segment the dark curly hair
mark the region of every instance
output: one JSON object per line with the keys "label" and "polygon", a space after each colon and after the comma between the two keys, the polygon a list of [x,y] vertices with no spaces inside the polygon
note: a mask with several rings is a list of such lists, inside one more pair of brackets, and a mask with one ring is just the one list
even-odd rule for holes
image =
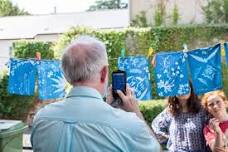
{"label": "dark curly hair", "polygon": [[[187,102],[188,113],[189,112],[194,113],[198,113],[202,107],[200,101],[200,99],[198,97],[194,92],[193,87],[191,82],[189,82],[189,83],[191,90],[191,94]],[[180,103],[177,97],[175,96],[173,97],[169,97],[168,100],[168,108],[170,112],[173,116],[176,116],[181,113],[182,107],[181,109]]]}

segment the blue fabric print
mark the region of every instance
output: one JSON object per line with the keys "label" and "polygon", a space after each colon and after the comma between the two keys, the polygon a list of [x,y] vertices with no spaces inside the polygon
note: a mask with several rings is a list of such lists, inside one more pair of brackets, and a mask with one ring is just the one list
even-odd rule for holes
{"label": "blue fabric print", "polygon": [[228,68],[228,44],[226,43],[224,43],[225,52],[226,56],[226,64]]}
{"label": "blue fabric print", "polygon": [[161,52],[156,55],[156,56],[155,77],[157,89],[157,94],[160,96],[171,96],[188,94],[190,92],[189,85],[187,69],[187,64],[186,59],[183,52]]}
{"label": "blue fabric print", "polygon": [[39,98],[42,100],[52,99],[61,98],[65,96],[65,89],[66,82],[64,78],[63,72],[61,68],[60,62],[56,60],[43,60],[45,61],[41,61],[38,70],[38,82],[39,94]]}
{"label": "blue fabric print", "polygon": [[127,82],[131,88],[132,87],[134,89],[136,96],[137,99],[142,100],[148,100],[152,98],[151,91],[151,84],[150,80],[149,65],[148,60],[143,56],[138,56],[132,57],[134,56],[131,56],[127,57],[119,57],[118,60],[118,67],[121,71],[122,70],[126,71],[127,77]]}
{"label": "blue fabric print", "polygon": [[222,77],[221,68],[221,48],[220,44],[218,44],[213,47],[203,48],[193,50],[187,53],[188,55],[188,60],[190,68],[191,78],[192,76],[193,87],[196,94],[202,94],[204,93],[222,88],[222,80],[221,75]]}
{"label": "blue fabric print", "polygon": [[34,95],[35,83],[35,76],[37,68],[37,64],[35,60],[28,60],[14,59],[10,59],[10,70],[8,86],[8,92],[12,94],[27,95]]}

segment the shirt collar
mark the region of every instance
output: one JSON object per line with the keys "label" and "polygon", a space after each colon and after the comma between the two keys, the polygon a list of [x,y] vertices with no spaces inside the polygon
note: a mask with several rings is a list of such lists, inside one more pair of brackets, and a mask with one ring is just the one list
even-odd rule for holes
{"label": "shirt collar", "polygon": [[95,89],[90,87],[82,86],[78,86],[73,88],[72,88],[67,96],[67,98],[76,97],[86,97],[95,98],[103,100],[103,99],[100,93]]}

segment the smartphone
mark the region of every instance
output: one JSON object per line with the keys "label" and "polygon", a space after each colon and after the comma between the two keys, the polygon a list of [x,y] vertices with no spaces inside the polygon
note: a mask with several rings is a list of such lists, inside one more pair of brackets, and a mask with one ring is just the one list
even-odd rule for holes
{"label": "smartphone", "polygon": [[126,91],[126,72],[121,70],[116,70],[118,71],[114,71],[112,74],[112,92],[114,100],[112,104],[114,106],[116,106],[122,104],[122,100],[121,99],[117,93],[117,90],[121,90],[125,95]]}

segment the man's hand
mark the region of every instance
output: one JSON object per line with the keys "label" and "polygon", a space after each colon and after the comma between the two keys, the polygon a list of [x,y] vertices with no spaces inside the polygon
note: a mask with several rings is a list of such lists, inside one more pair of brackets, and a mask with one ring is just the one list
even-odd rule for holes
{"label": "man's hand", "polygon": [[[122,91],[118,90],[117,92],[122,101],[122,104],[117,106],[115,106],[115,108],[119,108],[123,109],[123,110],[128,112],[132,112],[136,113],[136,114],[140,119],[144,119],[140,111],[137,99],[135,98],[134,91],[127,85],[126,89],[126,93],[125,95]],[[108,89],[108,95],[106,99],[106,102],[111,105],[112,105],[113,99],[114,99],[112,93],[112,87],[111,85]]]}
{"label": "man's hand", "polygon": [[120,108],[128,112],[132,112],[136,113],[136,114],[140,119],[144,120],[144,118],[141,112],[140,111],[137,99],[135,97],[134,92],[128,85],[126,88],[126,96],[122,91],[118,90],[117,92],[121,99],[123,103],[124,104],[120,105]]}
{"label": "man's hand", "polygon": [[126,88],[126,94],[124,94],[121,90],[117,90],[117,92],[123,103],[120,107],[122,109],[128,112],[135,112],[139,110],[138,103],[135,97],[133,90],[128,86]]}
{"label": "man's hand", "polygon": [[108,93],[106,99],[106,101],[110,106],[111,104],[112,103],[114,99],[112,93],[112,86],[108,87]]}

